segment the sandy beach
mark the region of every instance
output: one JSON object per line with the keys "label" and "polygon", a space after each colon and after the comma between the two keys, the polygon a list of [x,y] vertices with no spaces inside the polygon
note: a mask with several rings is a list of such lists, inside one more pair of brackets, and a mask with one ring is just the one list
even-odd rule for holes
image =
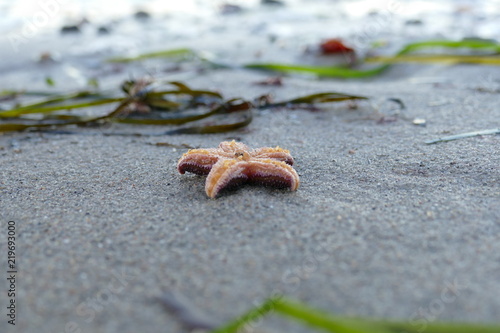
{"label": "sandy beach", "polygon": [[[283,77],[283,86],[275,87],[255,85],[273,74],[239,69],[223,69],[201,72],[182,70],[170,75],[198,89],[215,89],[225,96],[251,99],[270,92],[277,101],[328,90],[366,96],[371,100],[320,105],[317,110],[283,108],[254,111],[254,120],[248,127],[233,132],[208,135],[157,135],[169,128],[115,124],[101,128],[69,127],[70,134],[28,131],[0,134],[0,207],[2,262],[6,261],[7,221],[15,221],[17,236],[17,320],[15,328],[6,321],[5,283],[1,285],[2,332],[187,332],[156,299],[166,292],[178,292],[213,321],[222,325],[277,292],[336,314],[402,319],[421,325],[436,320],[494,322],[500,318],[500,136],[489,135],[430,145],[424,142],[444,136],[500,127],[498,66],[401,64],[374,78],[362,80],[316,79],[299,76]],[[234,139],[253,147],[282,147],[290,150],[302,183],[296,192],[259,186],[243,186],[209,200],[204,191],[205,177],[177,173],[176,162],[187,149],[168,147],[164,143],[211,149],[221,142]],[[77,89],[79,82],[68,77],[64,61],[44,67],[3,50],[12,68],[3,63],[1,89],[46,89],[43,77],[54,77],[58,88]],[[303,326],[271,317],[257,326],[263,332],[311,332]],[[114,87],[126,77],[152,69],[133,63],[118,72],[100,77],[101,86]],[[110,67],[86,64],[78,75],[106,72]],[[49,42],[64,55],[65,43],[77,43],[66,38]],[[44,40],[32,40],[29,48],[41,51]],[[69,64],[75,68],[83,59],[68,55]],[[401,111],[390,99],[400,99],[406,107]],[[425,126],[413,124],[415,118],[425,119]],[[196,40],[188,40],[187,47],[197,47]],[[104,58],[96,53],[91,59]]]}

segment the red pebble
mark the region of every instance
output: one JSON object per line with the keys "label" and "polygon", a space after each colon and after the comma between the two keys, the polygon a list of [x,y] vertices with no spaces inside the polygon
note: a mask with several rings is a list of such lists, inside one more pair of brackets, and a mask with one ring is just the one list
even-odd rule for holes
{"label": "red pebble", "polygon": [[352,53],[356,52],[352,48],[345,46],[345,44],[339,39],[329,39],[320,44],[321,52],[324,54],[335,54],[348,53]]}

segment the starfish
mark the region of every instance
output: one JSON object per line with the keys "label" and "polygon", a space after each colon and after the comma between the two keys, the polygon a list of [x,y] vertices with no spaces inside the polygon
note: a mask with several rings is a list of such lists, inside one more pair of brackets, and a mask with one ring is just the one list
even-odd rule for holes
{"label": "starfish", "polygon": [[222,189],[245,183],[256,183],[281,188],[288,188],[293,191],[297,190],[299,183],[299,176],[292,166],[294,161],[288,150],[278,147],[274,148],[266,147],[251,150],[246,144],[234,141],[228,142],[221,142],[218,148],[200,149],[191,149],[180,158],[177,168],[180,174],[188,172],[200,175],[208,175],[205,186],[206,195],[211,198],[215,198]]}

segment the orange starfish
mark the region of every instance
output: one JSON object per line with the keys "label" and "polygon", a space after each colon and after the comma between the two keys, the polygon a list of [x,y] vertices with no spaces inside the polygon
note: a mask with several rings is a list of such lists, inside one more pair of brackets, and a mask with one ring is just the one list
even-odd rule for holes
{"label": "orange starfish", "polygon": [[206,194],[211,198],[215,198],[222,189],[247,182],[256,183],[282,188],[288,188],[293,191],[297,190],[299,183],[299,177],[296,171],[291,167],[294,161],[288,150],[283,149],[279,147],[273,148],[266,147],[255,149],[251,149],[244,144],[233,140],[230,142],[221,142],[218,148],[204,149],[194,149],[190,150],[181,157],[178,163],[178,171],[182,174],[189,172],[201,175],[208,175],[205,187]]}

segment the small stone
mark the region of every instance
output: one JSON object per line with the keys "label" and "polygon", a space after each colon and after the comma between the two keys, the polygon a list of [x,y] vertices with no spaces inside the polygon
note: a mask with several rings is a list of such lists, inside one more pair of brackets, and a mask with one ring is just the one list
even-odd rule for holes
{"label": "small stone", "polygon": [[98,34],[101,35],[106,35],[110,33],[110,28],[106,26],[100,26],[97,31]]}
{"label": "small stone", "polygon": [[38,60],[38,63],[44,64],[53,63],[57,62],[56,57],[51,53],[46,51],[41,53]]}
{"label": "small stone", "polygon": [[276,6],[283,6],[286,4],[282,1],[278,0],[261,0],[261,4],[263,5]]}
{"label": "small stone", "polygon": [[67,26],[63,26],[61,29],[61,33],[64,34],[68,34],[81,33],[80,27],[77,25],[69,25]]}
{"label": "small stone", "polygon": [[242,7],[237,5],[231,4],[222,4],[219,8],[220,13],[225,15],[230,14],[234,14],[242,12]]}
{"label": "small stone", "polygon": [[417,118],[413,119],[412,123],[415,125],[420,126],[426,126],[426,120],[422,118]]}
{"label": "small stone", "polygon": [[405,22],[406,25],[421,25],[423,24],[422,20],[418,19],[410,19]]}
{"label": "small stone", "polygon": [[152,16],[147,12],[142,10],[138,10],[134,15],[135,18],[141,20],[145,20],[150,18]]}

